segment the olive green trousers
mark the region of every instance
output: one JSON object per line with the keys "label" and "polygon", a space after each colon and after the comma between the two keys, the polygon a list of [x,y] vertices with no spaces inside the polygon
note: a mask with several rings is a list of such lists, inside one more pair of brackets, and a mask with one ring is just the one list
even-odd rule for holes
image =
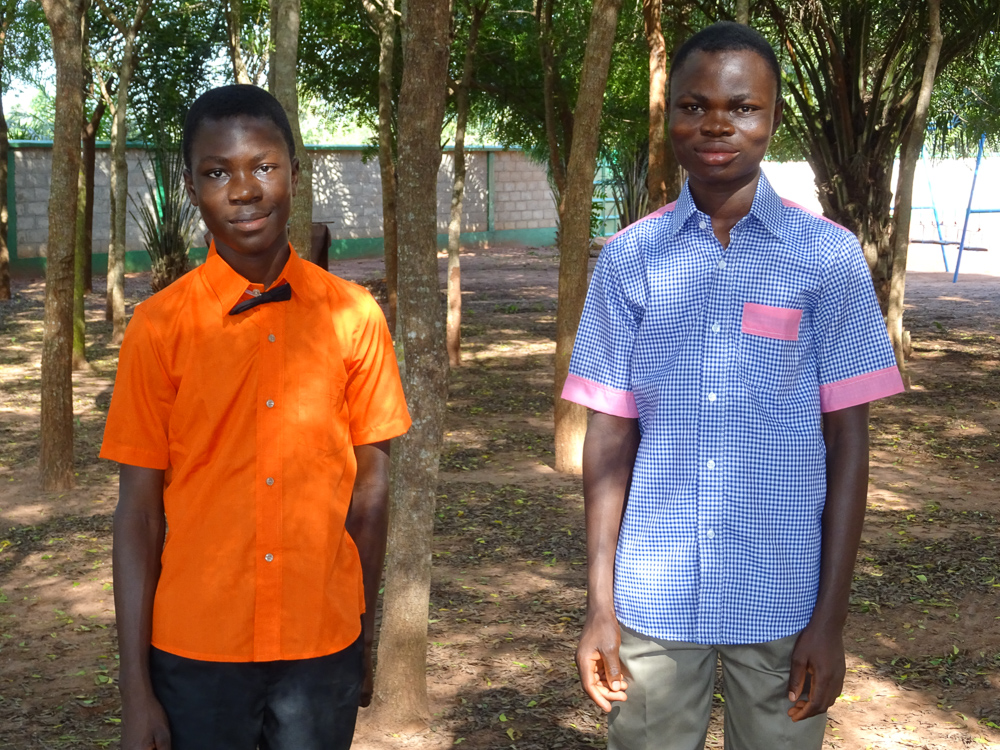
{"label": "olive green trousers", "polygon": [[826,713],[794,723],[788,716],[788,686],[791,656],[798,634],[763,644],[710,646],[650,638],[622,626],[620,656],[624,670],[633,677],[628,682],[626,702],[616,703],[609,717],[609,750],[701,750],[705,744],[710,716],[717,661],[721,657],[723,672],[725,707],[724,729],[725,747],[729,750],[819,750],[822,746],[826,723]]}

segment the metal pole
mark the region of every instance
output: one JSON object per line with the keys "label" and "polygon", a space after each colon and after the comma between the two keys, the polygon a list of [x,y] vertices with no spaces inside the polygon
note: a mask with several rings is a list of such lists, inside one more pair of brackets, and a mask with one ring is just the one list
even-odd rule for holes
{"label": "metal pole", "polygon": [[953,278],[953,283],[957,283],[962,255],[964,249],[969,218],[972,211],[972,205],[976,182],[985,144],[986,134],[983,133],[979,142],[978,152],[972,184],[970,190],[969,200],[966,213],[956,261],[956,266]]}

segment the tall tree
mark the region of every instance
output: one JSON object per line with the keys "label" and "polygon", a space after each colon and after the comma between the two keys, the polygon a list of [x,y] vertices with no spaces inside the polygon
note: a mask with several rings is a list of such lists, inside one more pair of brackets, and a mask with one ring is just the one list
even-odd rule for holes
{"label": "tall tree", "polygon": [[446,336],[449,365],[458,367],[461,363],[461,318],[462,308],[461,287],[460,242],[466,173],[465,139],[469,108],[469,96],[481,23],[489,5],[489,0],[472,4],[470,21],[461,76],[455,87],[456,130],[453,157],[454,172],[448,233],[447,311]]}
{"label": "tall tree", "polygon": [[387,322],[391,331],[395,331],[396,316],[398,300],[397,293],[398,245],[394,117],[394,66],[397,26],[395,0],[361,0],[379,40],[377,99],[377,119],[378,147],[382,196],[383,238],[383,250],[387,292]]}
{"label": "tall tree", "polygon": [[74,257],[76,211],[67,211],[65,207],[77,205],[80,164],[80,124],[82,117],[83,66],[82,27],[85,0],[42,0],[42,6],[51,31],[56,70],[56,113],[54,129],[52,169],[48,215],[47,263],[41,381],[41,431],[40,471],[42,487],[46,489],[68,489],[74,485],[73,462],[72,340]]}
{"label": "tall tree", "polygon": [[582,467],[582,449],[586,426],[586,409],[559,397],[568,373],[571,351],[581,316],[586,293],[590,238],[590,218],[603,103],[621,0],[595,0],[593,8],[574,116],[573,141],[568,164],[566,190],[560,205],[560,256],[555,368],[555,462],[557,471],[579,473]]}
{"label": "tall tree", "polygon": [[[11,299],[8,236],[8,218],[7,191],[9,147],[8,128],[2,102],[2,96],[0,96],[0,300]],[[6,55],[8,30],[12,24],[17,7],[17,0],[6,0],[0,7],[0,80],[3,80],[4,64]],[[6,89],[5,84],[0,90],[0,94]]]}
{"label": "tall tree", "polygon": [[296,154],[299,161],[299,179],[290,222],[289,240],[301,256],[308,259],[311,252],[312,212],[312,161],[304,146],[299,123],[299,106],[297,72],[300,19],[300,0],[271,0],[271,35],[272,43],[268,74],[269,90],[281,104],[288,116],[295,142]]}
{"label": "tall tree", "polygon": [[413,423],[407,435],[397,440],[393,450],[392,493],[385,596],[373,703],[379,725],[389,729],[426,721],[428,714],[426,683],[426,649],[431,566],[431,542],[447,386],[444,322],[439,294],[437,266],[436,184],[441,155],[439,144],[445,106],[449,50],[450,0],[407,0],[402,7],[403,72],[399,103],[399,304],[396,336],[403,349],[403,382]]}
{"label": "tall tree", "polygon": [[[788,54],[792,74],[785,78],[795,107],[786,107],[785,123],[814,170],[820,203],[826,216],[852,230],[859,237],[883,312],[887,310],[895,262],[892,238],[895,228],[891,210],[893,162],[914,119],[929,51],[927,42],[928,10],[924,0],[837,1],[831,0],[765,0],[763,12]],[[993,0],[956,0],[941,7],[942,42],[937,67],[938,77],[952,62],[973,58],[995,42],[1000,29],[1000,4]]]}
{"label": "tall tree", "polygon": [[42,56],[50,49],[48,38],[49,33],[45,19],[37,4],[23,0],[0,0],[0,300],[9,299],[11,294],[8,237],[7,175],[9,151],[8,126],[2,103],[2,94],[6,92],[12,78],[30,79],[32,73],[38,66]]}
{"label": "tall tree", "polygon": [[241,41],[242,19],[242,0],[226,0],[226,14],[228,37],[228,43],[234,78],[237,84],[250,84],[256,82],[251,79],[243,59]]}
{"label": "tall tree", "polygon": [[[106,303],[106,319],[113,322],[112,342],[119,344],[123,338],[126,324],[124,287],[128,182],[128,169],[126,156],[128,91],[137,60],[136,51],[136,39],[152,0],[135,0],[134,6],[128,3],[121,5],[121,16],[109,4],[110,0],[95,0],[106,20],[114,26],[120,38],[121,52],[120,64],[115,72],[118,83],[116,99],[107,98],[107,104],[113,118],[111,141],[111,241],[109,246]],[[100,90],[105,91],[106,87],[101,79]],[[131,19],[123,14],[130,10]]]}
{"label": "tall tree", "polygon": [[72,371],[85,369],[88,365],[86,354],[85,289],[86,283],[85,263],[90,262],[90,254],[85,252],[86,232],[87,179],[86,172],[86,164],[81,160],[78,187],[74,250],[73,313]]}
{"label": "tall tree", "polygon": [[892,237],[892,273],[887,314],[887,326],[896,356],[898,368],[908,389],[910,382],[904,359],[907,337],[903,329],[903,305],[905,293],[905,275],[910,233],[913,187],[916,168],[923,145],[929,115],[931,96],[938,69],[938,64],[943,41],[941,26],[940,0],[927,0],[928,12],[928,43],[920,87],[913,116],[904,130],[894,208],[894,229]]}
{"label": "tall tree", "polygon": [[649,51],[649,152],[647,177],[648,199],[648,209],[653,210],[661,207],[667,203],[667,145],[665,129],[667,70],[666,48],[661,22],[662,0],[643,0],[643,13],[645,34]]}
{"label": "tall tree", "polygon": [[750,0],[736,0],[736,7],[735,18],[736,22],[746,25],[749,25],[750,19]]}
{"label": "tall tree", "polygon": [[83,237],[83,283],[85,292],[92,292],[92,256],[93,236],[94,188],[96,165],[96,141],[106,108],[106,103],[102,97],[95,103],[92,115],[85,123],[81,135],[85,193]]}

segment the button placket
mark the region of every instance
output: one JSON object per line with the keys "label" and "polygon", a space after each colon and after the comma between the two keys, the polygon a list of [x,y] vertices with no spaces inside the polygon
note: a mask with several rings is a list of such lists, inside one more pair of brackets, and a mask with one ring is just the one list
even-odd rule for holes
{"label": "button placket", "polygon": [[[274,660],[280,655],[282,579],[282,510],[283,506],[282,463],[282,449],[284,437],[284,383],[285,355],[284,322],[292,301],[258,307],[257,320],[260,328],[256,367],[257,382],[256,437],[257,457],[256,538],[255,543],[257,556],[254,625],[254,659],[260,661]],[[282,346],[275,345],[280,339]]]}

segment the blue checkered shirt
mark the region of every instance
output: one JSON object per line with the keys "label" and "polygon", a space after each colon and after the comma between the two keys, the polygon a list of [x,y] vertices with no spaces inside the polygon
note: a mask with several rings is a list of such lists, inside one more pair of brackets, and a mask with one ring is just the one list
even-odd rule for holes
{"label": "blue checkered shirt", "polygon": [[710,217],[697,209],[686,185],[678,201],[624,230],[605,246],[592,278],[563,397],[602,412],[638,418],[641,438],[617,549],[614,591],[616,614],[623,625],[651,637],[707,644],[763,643],[795,633],[808,624],[816,600],[820,568],[821,520],[826,494],[826,466],[821,414],[900,392],[902,385],[859,242],[848,230],[778,197],[762,174],[750,212],[733,227],[727,249],[714,238]]}

